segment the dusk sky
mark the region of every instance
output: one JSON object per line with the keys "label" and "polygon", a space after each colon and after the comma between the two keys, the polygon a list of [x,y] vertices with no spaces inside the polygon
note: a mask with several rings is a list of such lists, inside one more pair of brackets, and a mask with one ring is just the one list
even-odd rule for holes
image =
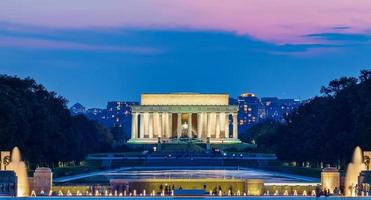
{"label": "dusk sky", "polygon": [[47,88],[67,98],[71,104],[79,102],[87,107],[105,107],[107,101],[116,100],[139,100],[140,93],[159,92],[187,92],[228,93],[234,97],[245,92],[252,92],[260,96],[276,96],[282,98],[295,98],[306,99],[319,94],[320,87],[335,78],[342,76],[357,76],[361,69],[371,69],[371,0],[206,0],[195,1],[183,0],[0,0],[0,73],[33,78]]}

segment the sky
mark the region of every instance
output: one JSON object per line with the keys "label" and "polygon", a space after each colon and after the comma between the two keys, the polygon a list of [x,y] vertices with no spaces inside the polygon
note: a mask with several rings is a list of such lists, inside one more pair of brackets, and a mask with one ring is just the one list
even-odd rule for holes
{"label": "sky", "polygon": [[307,99],[319,94],[320,87],[341,76],[358,76],[360,69],[371,69],[371,0],[323,0],[319,1],[307,0],[205,0],[199,1],[177,0],[39,0],[0,0],[0,74],[15,75],[21,77],[32,77],[48,89],[56,92],[69,100],[69,106],[78,101],[87,107],[105,107],[107,101],[119,100],[128,101],[138,101],[141,93],[182,92],[229,93],[233,98],[244,92],[252,92],[261,97],[270,96],[289,98]]}

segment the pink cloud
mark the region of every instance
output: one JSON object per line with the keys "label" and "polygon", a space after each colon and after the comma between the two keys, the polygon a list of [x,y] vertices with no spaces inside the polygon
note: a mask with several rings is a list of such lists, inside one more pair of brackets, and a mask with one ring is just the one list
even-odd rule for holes
{"label": "pink cloud", "polygon": [[306,34],[328,31],[337,26],[347,26],[352,28],[335,30],[339,32],[352,33],[361,33],[371,30],[371,0],[243,0],[202,0],[198,1],[180,0],[99,0],[35,0],[31,1],[9,0],[1,0],[0,5],[0,20],[4,21],[61,28],[114,27],[174,28],[212,29],[235,32],[239,34],[246,34],[262,40],[278,43],[295,43],[312,42],[313,39],[301,37]]}

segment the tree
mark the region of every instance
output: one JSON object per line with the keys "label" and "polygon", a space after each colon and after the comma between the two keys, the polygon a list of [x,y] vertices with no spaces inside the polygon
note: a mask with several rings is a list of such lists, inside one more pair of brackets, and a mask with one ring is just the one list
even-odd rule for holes
{"label": "tree", "polygon": [[278,157],[283,160],[304,162],[308,161],[314,164],[321,162],[346,164],[350,160],[352,152],[355,146],[359,145],[367,150],[371,149],[371,89],[370,70],[362,70],[359,80],[352,77],[344,77],[331,81],[327,87],[322,87],[321,91],[324,95],[311,99],[302,105],[294,112],[289,115],[288,120],[288,124],[283,126],[279,131],[280,136],[276,146],[276,152]]}
{"label": "tree", "polygon": [[111,136],[109,132],[83,116],[71,117],[69,110],[66,107],[67,100],[53,92],[48,92],[42,85],[38,84],[31,78],[22,79],[10,76],[0,75],[0,149],[5,150],[9,150],[17,146],[21,149],[24,159],[28,161],[31,167],[38,165],[51,166],[55,165],[59,162],[76,161],[83,159],[86,154],[101,151],[109,146]]}
{"label": "tree", "polygon": [[117,126],[115,126],[111,128],[111,132],[113,136],[114,141],[118,143],[122,143],[124,140],[124,133],[122,128]]}
{"label": "tree", "polygon": [[322,94],[326,94],[332,96],[336,95],[337,94],[344,89],[352,86],[356,85],[358,81],[356,78],[352,77],[348,78],[349,77],[342,77],[339,79],[337,79],[330,81],[329,85],[327,87],[323,87],[321,88],[321,92]]}

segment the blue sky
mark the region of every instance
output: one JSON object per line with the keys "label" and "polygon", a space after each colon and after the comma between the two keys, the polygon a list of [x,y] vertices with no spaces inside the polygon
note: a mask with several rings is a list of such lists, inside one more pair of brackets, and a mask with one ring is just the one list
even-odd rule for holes
{"label": "blue sky", "polygon": [[[11,1],[5,1],[7,5],[0,8],[0,42],[0,73],[25,77],[31,77],[51,90],[67,98],[72,103],[79,102],[88,107],[105,107],[107,101],[116,100],[138,100],[141,93],[148,92],[187,92],[228,93],[234,97],[245,92],[252,92],[260,96],[277,96],[283,98],[295,98],[306,99],[319,94],[320,87],[327,84],[330,80],[343,76],[357,76],[360,69],[371,69],[371,31],[369,23],[343,23],[335,21],[324,24],[319,17],[309,25],[314,26],[310,29],[300,25],[298,29],[293,24],[300,24],[295,21],[289,26],[273,26],[269,20],[261,23],[246,24],[242,27],[230,28],[228,19],[221,24],[215,24],[212,17],[208,20],[212,26],[188,23],[187,19],[178,16],[179,23],[166,21],[166,17],[162,16],[153,20],[148,16],[140,21],[133,21],[134,25],[123,22],[108,26],[91,23],[95,19],[76,18],[76,23],[70,19],[58,17],[53,21],[54,14],[38,12],[36,5],[28,8],[35,11],[28,14],[22,6],[24,16],[17,15]],[[136,16],[143,8],[137,8],[137,12],[127,14]],[[46,22],[38,21],[39,17],[47,17]],[[230,20],[241,15],[237,12]],[[331,15],[331,19],[337,19],[335,15]],[[322,24],[319,28],[312,24]],[[98,3],[94,1],[97,5],[94,9],[99,9]],[[225,13],[227,19],[230,13]],[[249,30],[250,25],[255,28]],[[189,14],[184,16],[193,17]]]}

